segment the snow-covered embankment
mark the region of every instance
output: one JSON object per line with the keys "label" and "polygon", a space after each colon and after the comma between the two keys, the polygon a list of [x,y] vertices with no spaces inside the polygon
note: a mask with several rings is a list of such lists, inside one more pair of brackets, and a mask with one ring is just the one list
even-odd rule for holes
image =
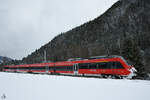
{"label": "snow-covered embankment", "polygon": [[[17,73],[5,73],[1,72],[0,75],[0,96],[1,96],[0,100],[2,99],[9,100],[150,100],[150,81],[134,80],[125,80],[105,79],[84,78],[75,77],[71,77],[44,75],[21,74]],[[6,98],[2,98],[5,94]]]}

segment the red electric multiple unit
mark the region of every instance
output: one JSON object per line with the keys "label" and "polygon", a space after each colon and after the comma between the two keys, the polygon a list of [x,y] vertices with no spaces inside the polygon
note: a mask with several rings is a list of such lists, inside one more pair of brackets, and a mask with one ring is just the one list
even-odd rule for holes
{"label": "red electric multiple unit", "polygon": [[109,76],[118,76],[120,77],[125,76],[130,78],[130,77],[134,76],[135,69],[131,66],[120,56],[98,56],[96,57],[91,57],[86,59],[78,58],[69,59],[68,61],[60,62],[45,63],[33,64],[15,65],[9,65],[4,67],[4,71],[23,72],[43,73],[50,73],[54,74],[58,73],[63,74],[80,75],[94,75]]}

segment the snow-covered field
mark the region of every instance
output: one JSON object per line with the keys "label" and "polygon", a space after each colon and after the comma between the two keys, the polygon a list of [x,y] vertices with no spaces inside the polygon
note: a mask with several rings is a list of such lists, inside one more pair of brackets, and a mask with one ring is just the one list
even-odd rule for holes
{"label": "snow-covered field", "polygon": [[[33,75],[29,74],[9,73],[0,72],[0,100],[150,100],[150,81],[132,80],[125,80],[105,79],[84,78],[75,77],[61,76],[40,75],[37,74]],[[6,96],[6,98],[3,97]]]}

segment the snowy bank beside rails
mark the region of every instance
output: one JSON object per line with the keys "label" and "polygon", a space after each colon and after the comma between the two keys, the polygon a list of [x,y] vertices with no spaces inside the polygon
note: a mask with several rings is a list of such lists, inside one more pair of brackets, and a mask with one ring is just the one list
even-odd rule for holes
{"label": "snowy bank beside rails", "polygon": [[70,77],[63,76],[45,75],[38,75],[26,74],[12,73],[8,73],[0,72],[0,100],[150,100],[150,94],[149,96],[150,90],[150,81],[138,80],[132,80],[118,79],[120,80],[112,79],[98,79],[90,78]]}

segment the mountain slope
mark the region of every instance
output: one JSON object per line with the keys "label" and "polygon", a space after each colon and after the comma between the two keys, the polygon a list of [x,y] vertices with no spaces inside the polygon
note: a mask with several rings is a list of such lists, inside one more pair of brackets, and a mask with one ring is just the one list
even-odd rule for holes
{"label": "mountain slope", "polygon": [[0,64],[4,62],[7,62],[13,60],[11,58],[0,56]]}
{"label": "mountain slope", "polygon": [[149,35],[150,29],[150,1],[148,0],[120,0],[116,3],[102,15],[96,18],[95,19],[75,28],[67,32],[61,34],[57,36],[51,41],[37,50],[27,57],[25,57],[22,61],[22,62],[27,63],[35,63],[43,61],[44,51],[48,52],[47,53],[47,59],[53,61],[58,61],[67,60],[68,58],[83,57],[95,56],[102,55],[121,55],[123,56],[133,64],[135,65],[137,69],[141,71],[146,70],[146,72],[150,72],[150,33]]}
{"label": "mountain slope", "polygon": [[0,71],[2,71],[3,67],[3,65],[13,60],[13,59],[7,57],[1,56],[0,57]]}

